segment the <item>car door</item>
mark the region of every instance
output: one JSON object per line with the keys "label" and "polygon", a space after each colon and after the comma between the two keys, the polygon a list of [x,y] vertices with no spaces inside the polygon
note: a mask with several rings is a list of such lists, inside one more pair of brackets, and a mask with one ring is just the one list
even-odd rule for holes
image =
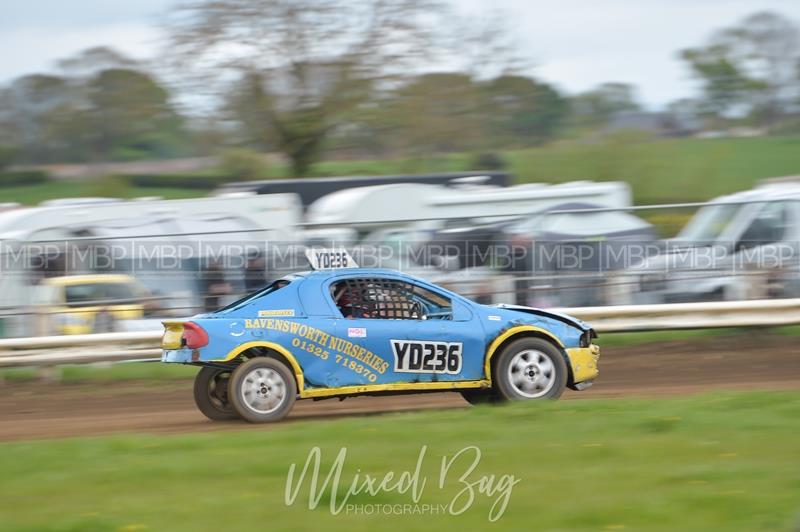
{"label": "car door", "polygon": [[760,205],[753,218],[742,231],[735,243],[734,249],[735,253],[732,268],[734,273],[753,271],[763,272],[761,275],[746,277],[741,284],[743,288],[732,296],[737,299],[775,297],[772,286],[781,287],[784,283],[783,278],[786,274],[786,269],[796,262],[797,252],[797,244],[792,237],[797,226],[796,211],[794,202],[786,201],[776,201]]}
{"label": "car door", "polygon": [[483,357],[487,345],[482,325],[468,303],[459,298],[430,286],[400,278],[365,276],[335,280],[328,291],[339,314],[335,327],[337,337],[344,340],[343,346],[348,352],[337,352],[334,359],[350,371],[347,375],[348,384],[386,384],[391,383],[477,380],[483,378]]}

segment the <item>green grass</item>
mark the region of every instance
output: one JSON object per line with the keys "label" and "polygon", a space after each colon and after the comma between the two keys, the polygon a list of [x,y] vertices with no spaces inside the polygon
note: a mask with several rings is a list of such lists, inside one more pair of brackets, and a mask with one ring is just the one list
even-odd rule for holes
{"label": "green grass", "polygon": [[608,333],[602,334],[598,344],[604,347],[618,347],[669,342],[698,342],[709,341],[720,338],[751,337],[755,334],[765,338],[771,335],[790,336],[800,336],[800,326],[782,326],[780,327],[743,328],[722,328],[712,329],[676,330],[624,333]]}
{"label": "green grass", "polygon": [[[159,381],[179,379],[193,379],[198,370],[195,366],[172,364],[164,364],[157,362],[126,362],[128,363],[70,365],[66,365],[48,369],[50,376],[66,383],[74,383],[106,381]],[[10,382],[19,381],[26,381],[38,378],[39,374],[35,368],[10,368],[0,370],[0,377]]]}
{"label": "green grass", "polygon": [[[329,513],[330,491],[324,491],[320,507],[309,511],[307,482],[293,506],[283,503],[289,463],[303,464],[312,446],[322,448],[322,481],[342,446],[348,450],[340,486],[345,491],[356,473],[377,476],[414,469],[422,445],[427,447],[419,479],[426,479],[419,504],[448,504],[462,487],[458,480],[463,473],[470,483],[486,475],[514,475],[520,482],[513,488],[505,515],[492,526],[498,530],[770,531],[794,529],[800,518],[800,446],[800,393],[762,393],[716,394],[654,401],[613,399],[519,404],[501,408],[485,408],[285,423],[276,427],[164,437],[141,435],[0,444],[0,512],[3,530],[55,531],[212,530],[324,530],[328,531],[423,530],[440,531],[490,529],[487,517],[496,498],[476,493],[474,505],[461,515],[400,515],[388,517]],[[467,456],[455,462],[441,490],[438,485],[441,460],[472,444],[481,449],[482,458],[473,472],[467,473]],[[359,494],[348,502],[362,504],[411,504],[410,493],[383,492],[377,495]]]}
{"label": "green grass", "polygon": [[[543,182],[554,183],[578,180],[625,180],[632,186],[637,204],[707,200],[720,195],[750,188],[763,178],[800,174],[800,137],[731,138],[727,139],[644,139],[638,134],[624,133],[599,141],[560,141],[542,147],[502,152],[509,163],[509,171],[514,174],[519,182]],[[470,170],[471,155],[455,154],[422,160],[354,161],[334,161],[322,163],[314,167],[314,175],[388,174],[410,172],[437,172]]]}
{"label": "green grass", "polygon": [[581,179],[626,181],[633,187],[636,204],[707,200],[720,195],[750,188],[763,178],[800,174],[800,138],[681,139],[677,140],[637,141],[624,135],[598,144],[564,143],[540,149],[509,152],[512,171],[523,181],[537,181],[554,182]]}
{"label": "green grass", "polygon": [[12,201],[27,205],[35,205],[43,201],[52,199],[85,197],[92,196],[130,198],[149,196],[160,196],[166,199],[174,199],[204,196],[208,191],[174,188],[115,187],[105,190],[94,182],[75,180],[55,180],[39,185],[8,187],[0,188],[0,195],[3,201]]}
{"label": "green grass", "polygon": [[[508,171],[514,174],[519,182],[560,182],[578,180],[621,180],[633,186],[636,204],[707,200],[722,194],[749,189],[761,178],[800,174],[800,137],[782,137],[707,139],[649,139],[637,133],[622,133],[599,140],[564,140],[540,147],[501,152],[509,163]],[[470,171],[475,154],[449,154],[419,158],[343,161],[324,161],[314,166],[311,173],[317,176],[366,175]],[[13,187],[0,189],[3,200],[34,204],[46,199],[92,195],[112,195],[122,197],[157,195],[167,198],[201,196],[203,191],[183,189],[106,187],[101,183],[60,181],[31,187]],[[269,176],[274,177],[287,177],[287,165],[275,164],[270,167]]]}
{"label": "green grass", "polygon": [[738,335],[747,334],[747,329],[699,329],[697,330],[680,330],[622,333],[610,333],[602,334],[598,342],[603,347],[620,347],[640,345],[650,345],[663,342],[686,341],[688,342],[693,341],[701,342],[705,340]]}

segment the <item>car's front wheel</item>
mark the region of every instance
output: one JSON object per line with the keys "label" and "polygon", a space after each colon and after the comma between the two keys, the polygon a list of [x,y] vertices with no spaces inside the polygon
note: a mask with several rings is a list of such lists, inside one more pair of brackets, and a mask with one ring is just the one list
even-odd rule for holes
{"label": "car's front wheel", "polygon": [[285,365],[276,359],[261,357],[257,357],[246,362],[237,367],[232,376],[230,386],[230,393],[231,401],[237,413],[244,419],[253,423],[263,423],[279,421],[287,415],[296,401],[297,387],[293,375]]}
{"label": "car's front wheel", "polygon": [[198,408],[207,418],[217,421],[229,420],[239,418],[229,399],[228,392],[231,370],[209,367],[202,367],[195,379],[194,386],[194,399]]}
{"label": "car's front wheel", "polygon": [[554,399],[560,397],[566,387],[568,372],[564,357],[556,346],[542,338],[522,338],[511,343],[502,350],[495,365],[493,375],[493,386],[501,398],[509,400]]}

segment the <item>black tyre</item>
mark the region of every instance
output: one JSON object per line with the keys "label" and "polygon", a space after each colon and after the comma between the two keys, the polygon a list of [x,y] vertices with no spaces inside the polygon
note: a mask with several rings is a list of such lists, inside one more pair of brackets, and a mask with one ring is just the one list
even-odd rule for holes
{"label": "black tyre", "polygon": [[275,422],[284,418],[292,408],[296,400],[297,388],[293,374],[284,364],[275,359],[263,357],[257,357],[246,362],[237,367],[232,376],[230,386],[230,399],[237,413],[244,419],[253,423],[262,423]]}
{"label": "black tyre", "polygon": [[460,392],[463,398],[469,403],[474,406],[490,404],[495,404],[499,402],[499,398],[494,390],[472,389],[467,390],[463,390]]}
{"label": "black tyre", "polygon": [[229,400],[228,391],[231,374],[230,370],[208,367],[202,367],[195,379],[194,386],[194,396],[195,402],[200,411],[209,419],[217,421],[229,420],[238,418],[237,414]]}
{"label": "black tyre", "polygon": [[522,338],[511,343],[502,350],[494,367],[493,376],[493,386],[501,398],[508,400],[554,399],[561,396],[566,386],[568,375],[566,362],[560,350],[549,341],[538,338]]}

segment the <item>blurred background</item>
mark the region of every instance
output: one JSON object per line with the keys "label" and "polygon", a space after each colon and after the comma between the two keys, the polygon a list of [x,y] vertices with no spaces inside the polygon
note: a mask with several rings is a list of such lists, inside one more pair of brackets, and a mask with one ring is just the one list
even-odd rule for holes
{"label": "blurred background", "polygon": [[158,328],[158,319],[214,309],[286,273],[307,268],[302,254],[306,246],[345,246],[365,265],[406,270],[484,302],[564,307],[797,297],[800,291],[800,178],[800,104],[800,6],[789,2],[662,2],[646,6],[622,0],[599,6],[573,1],[554,11],[542,2],[500,1],[489,11],[480,2],[281,0],[231,0],[185,4],[168,0],[150,0],[122,7],[91,1],[9,6],[0,25],[0,44],[6,51],[0,69],[0,336],[25,336]]}
{"label": "blurred background", "polygon": [[[480,529],[492,506],[491,483],[506,473],[520,478],[500,526],[508,530],[800,530],[798,461],[800,293],[800,6],[798,0],[492,0],[73,0],[5,1],[0,12],[0,481],[0,529],[30,531],[90,531],[294,529],[439,531]],[[192,401],[193,365],[159,364],[162,321],[214,310],[291,272],[308,269],[304,251],[314,246],[345,247],[361,266],[397,268],[485,303],[559,308],[591,323],[601,336],[600,376],[589,391],[568,391],[562,401],[469,409],[458,393],[357,397],[341,401],[300,401],[287,423],[269,427],[207,420]],[[459,478],[436,492],[438,465],[468,444],[482,450],[480,495],[464,515],[332,515],[323,486],[319,508],[285,502],[287,470],[319,445],[328,466],[343,447],[349,449],[345,474],[378,476],[413,468],[422,447],[429,450],[422,474],[431,478],[421,503],[445,505],[465,492]],[[393,505],[415,502],[410,493],[359,493],[353,502]]]}

